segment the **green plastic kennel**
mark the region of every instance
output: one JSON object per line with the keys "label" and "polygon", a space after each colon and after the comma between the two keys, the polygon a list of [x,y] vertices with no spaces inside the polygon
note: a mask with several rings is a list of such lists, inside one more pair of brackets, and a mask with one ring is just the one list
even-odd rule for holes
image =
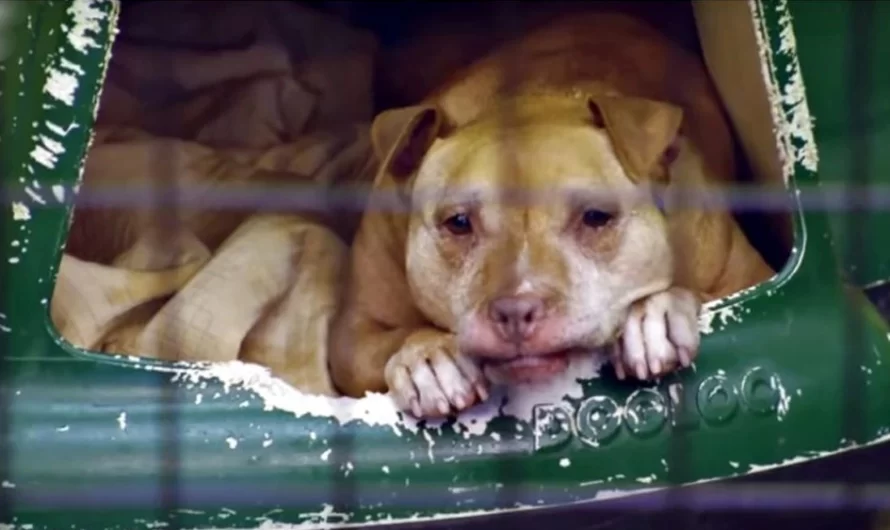
{"label": "green plastic kennel", "polygon": [[[877,58],[890,52],[890,35],[877,35],[867,129],[861,139],[849,133],[845,46],[851,2],[697,1],[695,7],[704,53],[753,170],[783,188],[797,207],[790,215],[791,250],[785,265],[771,281],[710,305],[702,317],[703,348],[695,367],[650,386],[619,382],[607,373],[584,383],[581,394],[535,404],[529,417],[479,412],[434,425],[407,421],[384,396],[334,400],[299,395],[258,369],[180,365],[80,351],[62,340],[50,322],[48,307],[115,32],[119,6],[115,0],[18,1],[11,16],[2,15],[10,36],[2,73],[3,212],[0,216],[0,343],[3,410],[0,417],[0,523],[15,529],[70,528],[251,528],[274,523],[323,527],[476,518],[640,495],[665,487],[729,479],[881,442],[890,436],[890,328],[860,289],[890,279],[890,241],[887,214],[867,214],[863,239],[871,250],[864,264],[842,261],[847,237],[842,214],[800,208],[805,192],[845,181],[853,170],[846,144],[858,138],[878,146],[890,133],[890,75]],[[842,397],[851,387],[861,394],[858,428],[849,428]],[[870,180],[888,179],[890,155],[873,148]],[[890,21],[890,3],[878,3],[876,18]],[[851,343],[850,325],[860,330]],[[676,458],[679,442],[686,458]]]}

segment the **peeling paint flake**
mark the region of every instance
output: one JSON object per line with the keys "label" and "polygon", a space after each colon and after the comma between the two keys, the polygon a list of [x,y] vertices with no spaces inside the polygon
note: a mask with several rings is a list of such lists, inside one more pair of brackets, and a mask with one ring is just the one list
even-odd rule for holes
{"label": "peeling paint flake", "polygon": [[[69,6],[67,12],[73,19],[73,26],[65,30],[67,34],[69,43],[73,49],[82,54],[86,54],[89,48],[101,48],[102,44],[96,39],[101,31],[101,23],[106,17],[106,13],[100,8],[101,2],[89,0],[73,0]],[[68,106],[73,106],[79,84],[79,78],[85,74],[85,70],[75,62],[70,57],[59,57],[52,67],[47,68],[47,77],[42,91],[54,99]],[[43,165],[51,168],[55,165],[54,156],[59,154],[50,146],[45,143],[42,147],[36,149],[32,156]],[[64,130],[59,127],[47,127],[53,132]]]}
{"label": "peeling paint flake", "polygon": [[782,14],[779,19],[780,31],[780,41],[779,52],[787,57],[789,61],[788,70],[788,81],[781,96],[783,104],[790,109],[790,115],[786,125],[788,134],[800,141],[801,145],[795,149],[795,159],[806,169],[813,172],[817,171],[818,161],[818,153],[814,136],[814,120],[809,111],[803,79],[796,49],[796,41],[792,24],[792,18],[788,7],[787,0],[779,0],[776,7]]}
{"label": "peeling paint flake", "polygon": [[61,68],[68,70],[73,73],[80,75],[85,75],[85,72],[81,66],[63,57],[60,60],[60,64]]}
{"label": "peeling paint flake", "polygon": [[20,202],[12,202],[12,208],[13,220],[18,221],[27,221],[31,219],[30,211],[28,207],[24,204]]}
{"label": "peeling paint flake", "polygon": [[28,196],[35,202],[41,205],[46,205],[46,201],[35,191],[30,188],[26,187],[24,191],[25,191]]}
{"label": "peeling paint flake", "polygon": [[78,128],[78,124],[73,122],[64,128],[57,124],[49,121],[48,120],[45,124],[47,128],[53,133],[59,136],[63,137],[73,130]]}
{"label": "peeling paint flake", "polygon": [[[78,51],[83,54],[87,54],[88,48],[100,48],[101,46],[94,37],[101,31],[101,21],[105,18],[105,14],[101,9],[97,8],[98,2],[87,0],[73,1],[66,12],[72,16],[74,25],[67,31],[69,43]],[[87,35],[91,32],[94,36]]]}
{"label": "peeling paint flake", "polygon": [[779,393],[779,398],[777,408],[777,416],[779,421],[781,421],[789,411],[791,401],[791,397],[788,393],[785,387],[778,376],[778,375],[773,374],[770,379],[770,386]]}
{"label": "peeling paint flake", "polygon": [[362,421],[371,426],[391,426],[399,435],[400,413],[388,395],[368,393],[363,399],[341,398],[330,398],[325,396],[302,393],[282,380],[273,376],[266,368],[255,364],[234,361],[222,363],[192,364],[181,363],[177,365],[190,367],[183,370],[175,370],[174,381],[189,384],[197,384],[215,380],[223,384],[225,393],[229,393],[234,387],[253,392],[261,398],[267,411],[276,410],[291,412],[297,417],[311,416],[324,417],[333,417],[343,424],[353,421]]}
{"label": "peeling paint flake", "polygon": [[[350,521],[351,517],[348,513],[335,512],[332,505],[326,503],[322,505],[322,510],[317,513],[300,514],[300,519],[309,519],[298,525],[287,525],[282,528],[292,527],[295,528],[331,528],[331,525],[341,525]],[[276,523],[270,521],[266,521],[258,528],[264,530],[271,530],[277,527]]]}
{"label": "peeling paint flake", "polygon": [[55,99],[69,106],[73,106],[76,91],[79,85],[77,76],[54,69],[49,69],[48,76],[43,91]]}
{"label": "peeling paint flake", "polygon": [[[280,410],[293,413],[297,417],[309,416],[334,418],[341,425],[356,421],[360,421],[370,426],[383,426],[391,428],[397,436],[402,436],[403,429],[415,434],[420,431],[419,422],[409,415],[403,414],[388,394],[368,393],[363,398],[331,397],[303,393],[271,374],[267,368],[255,364],[232,361],[223,363],[177,363],[174,368],[163,370],[174,372],[173,380],[189,386],[199,385],[214,380],[222,383],[224,393],[228,394],[235,388],[255,393],[263,403],[265,411]],[[568,398],[580,398],[584,396],[583,381],[598,377],[600,368],[605,362],[605,356],[592,352],[573,359],[569,368],[562,377],[541,385],[519,385],[499,394],[494,389],[490,400],[459,415],[455,429],[477,436],[485,434],[490,421],[499,416],[510,416],[526,422],[531,421],[534,406],[541,403],[562,401]],[[425,433],[432,425],[428,421]]]}
{"label": "peeling paint flake", "polygon": [[[741,314],[744,308],[740,306],[731,306],[716,310],[703,310],[699,316],[698,321],[699,330],[701,334],[708,335],[726,328],[730,322],[742,322]],[[719,327],[714,325],[719,321]]]}
{"label": "peeling paint flake", "polygon": [[30,154],[31,158],[48,169],[55,169],[59,156],[65,152],[63,144],[44,135],[39,136],[40,143],[37,143]]}
{"label": "peeling paint flake", "polygon": [[783,73],[786,83],[780,82],[769,44],[769,34],[760,9],[761,3],[757,0],[748,0],[750,12],[756,26],[755,32],[761,60],[761,71],[768,93],[778,146],[783,167],[783,174],[787,185],[793,175],[796,163],[808,171],[815,172],[818,167],[818,153],[813,131],[813,118],[809,111],[803,79],[799,63],[791,18],[788,9],[787,0],[777,0],[775,7],[780,14],[778,22],[779,28],[779,47],[776,53],[788,61]]}

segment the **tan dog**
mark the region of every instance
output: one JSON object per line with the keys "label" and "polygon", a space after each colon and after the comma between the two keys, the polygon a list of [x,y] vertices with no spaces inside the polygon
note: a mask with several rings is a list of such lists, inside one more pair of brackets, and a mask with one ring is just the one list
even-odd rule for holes
{"label": "tan dog", "polygon": [[705,188],[709,182],[732,179],[734,171],[730,132],[704,65],[649,27],[625,15],[599,13],[563,19],[500,49],[471,66],[419,106],[389,110],[376,117],[372,133],[374,146],[383,163],[374,185],[377,192],[395,194],[410,211],[368,209],[354,243],[351,276],[344,305],[331,333],[330,360],[334,383],[345,395],[360,396],[369,391],[391,391],[400,407],[420,417],[443,416],[487,399],[489,384],[543,380],[567,367],[571,355],[588,355],[609,345],[617,375],[649,379],[689,364],[697,354],[699,339],[697,317],[701,301],[719,298],[766,279],[773,274],[728,213],[722,209],[658,208],[649,191],[656,186]]}

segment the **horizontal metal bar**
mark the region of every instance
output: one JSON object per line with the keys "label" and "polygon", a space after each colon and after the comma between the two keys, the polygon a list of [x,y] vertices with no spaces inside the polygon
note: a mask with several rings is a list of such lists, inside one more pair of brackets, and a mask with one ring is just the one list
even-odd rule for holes
{"label": "horizontal metal bar", "polygon": [[[404,211],[408,208],[417,208],[425,201],[442,197],[440,192],[425,193],[416,189],[410,207],[403,196],[395,191],[372,191],[369,186],[352,186],[335,189],[307,186],[222,185],[211,188],[204,186],[180,186],[168,189],[151,186],[127,185],[97,189],[83,188],[76,193],[76,204],[83,207],[224,209],[258,211],[326,211],[332,208],[361,211],[367,208],[391,211]],[[890,185],[874,185],[858,189],[827,185],[793,191],[740,186],[715,189],[680,189],[644,190],[622,195],[612,191],[582,190],[498,190],[498,196],[478,196],[470,191],[466,193],[484,201],[495,199],[516,204],[545,203],[563,197],[580,194],[591,199],[620,200],[636,200],[643,196],[653,198],[661,204],[670,203],[676,206],[726,210],[728,206],[734,211],[784,212],[797,210],[799,205],[804,211],[877,211],[890,210]],[[39,193],[33,189],[21,191],[0,190],[0,202],[7,204],[18,201],[27,203],[30,208],[57,208],[69,201],[56,197],[72,197],[73,188],[56,187],[51,194],[45,188]]]}

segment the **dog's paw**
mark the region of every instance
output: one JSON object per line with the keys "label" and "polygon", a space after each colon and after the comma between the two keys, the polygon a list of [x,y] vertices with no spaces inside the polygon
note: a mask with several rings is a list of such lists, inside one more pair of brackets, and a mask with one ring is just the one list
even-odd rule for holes
{"label": "dog's paw", "polygon": [[409,336],[402,348],[387,362],[384,375],[391,394],[399,407],[419,418],[433,418],[447,416],[453,411],[460,411],[488,398],[488,383],[478,365],[471,358],[459,353],[454,335],[431,330],[421,330]]}
{"label": "dog's paw", "polygon": [[613,346],[612,362],[619,380],[630,374],[641,380],[664,376],[680,366],[689,366],[697,355],[700,339],[698,325],[698,315],[701,305],[697,297],[687,289],[672,288],[637,301],[631,308],[620,337]]}

